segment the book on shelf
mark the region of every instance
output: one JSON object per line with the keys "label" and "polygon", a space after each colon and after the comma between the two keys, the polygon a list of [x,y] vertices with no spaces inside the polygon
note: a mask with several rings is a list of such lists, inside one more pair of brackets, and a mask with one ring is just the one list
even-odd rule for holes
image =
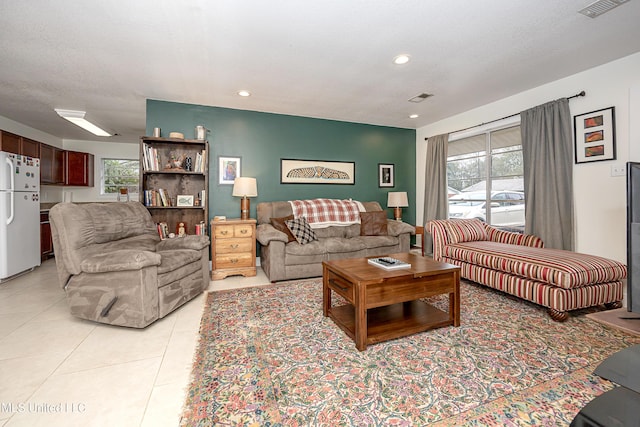
{"label": "book on shelf", "polygon": [[168,192],[164,189],[159,189],[155,190],[151,189],[149,190],[144,190],[144,202],[145,206],[154,207],[167,207],[172,206]]}
{"label": "book on shelf", "polygon": [[167,239],[169,236],[168,226],[166,222],[158,222],[160,223],[156,223],[157,228],[159,236],[160,236],[161,240]]}
{"label": "book on shelf", "polygon": [[411,268],[411,264],[405,262],[394,258],[388,257],[379,257],[375,258],[369,258],[368,263],[377,267],[387,270],[391,270],[406,269]]}
{"label": "book on shelf", "polygon": [[194,167],[194,171],[197,172],[199,172],[201,167],[202,161],[202,157],[200,153],[197,153],[196,156]]}
{"label": "book on shelf", "polygon": [[160,159],[159,154],[157,149],[146,144],[144,144],[142,149],[143,159],[143,167],[145,171],[158,171],[159,169]]}
{"label": "book on shelf", "polygon": [[195,234],[198,235],[207,235],[207,226],[205,222],[204,221],[200,221],[199,223],[195,225]]}
{"label": "book on shelf", "polygon": [[161,188],[157,190],[159,192],[162,204],[160,205],[165,207],[170,206],[169,199],[164,189]]}
{"label": "book on shelf", "polygon": [[205,162],[204,162],[206,151],[202,149],[202,152],[196,154],[195,162],[194,167],[194,172],[204,173],[205,169]]}

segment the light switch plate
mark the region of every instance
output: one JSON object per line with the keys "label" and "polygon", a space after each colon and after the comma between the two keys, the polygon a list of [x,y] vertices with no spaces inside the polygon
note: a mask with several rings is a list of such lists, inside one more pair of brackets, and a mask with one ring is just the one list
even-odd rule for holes
{"label": "light switch plate", "polygon": [[619,176],[625,176],[626,174],[626,166],[623,164],[617,164],[615,165],[611,165],[611,175],[612,177]]}

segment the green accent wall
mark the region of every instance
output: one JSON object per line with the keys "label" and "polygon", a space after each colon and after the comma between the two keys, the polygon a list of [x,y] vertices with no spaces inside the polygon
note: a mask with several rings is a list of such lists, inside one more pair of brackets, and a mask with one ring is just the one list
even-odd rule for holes
{"label": "green accent wall", "polygon": [[[209,194],[209,212],[211,218],[216,215],[224,215],[230,218],[240,217],[240,200],[232,195],[232,185],[218,185],[218,156],[241,157],[241,176],[256,177],[258,186],[258,197],[251,199],[251,217],[256,218],[256,206],[258,202],[319,198],[353,199],[360,201],[378,201],[385,209],[389,191],[407,191],[410,208],[403,208],[403,221],[415,225],[416,141],[415,129],[404,129],[268,113],[152,100],[147,100],[146,135],[153,135],[153,127],[161,127],[162,136],[168,136],[169,132],[182,132],[188,140],[195,138],[195,126],[203,125],[209,130],[208,139],[210,147],[209,170],[210,175]],[[281,158],[311,160],[350,161],[355,163],[355,184],[280,184],[280,162]],[[378,163],[395,164],[395,188],[378,188]],[[388,216],[393,217],[393,209],[386,209]]]}

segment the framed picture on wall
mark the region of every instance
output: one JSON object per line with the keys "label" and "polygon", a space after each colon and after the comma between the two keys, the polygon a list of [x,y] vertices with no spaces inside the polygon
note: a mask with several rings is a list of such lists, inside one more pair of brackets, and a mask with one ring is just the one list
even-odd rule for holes
{"label": "framed picture on wall", "polygon": [[394,179],[394,164],[378,164],[379,187],[381,188],[385,187],[390,188],[395,186]]}
{"label": "framed picture on wall", "polygon": [[235,178],[241,176],[241,157],[232,157],[218,156],[218,173],[219,177],[218,182],[219,185],[233,185]]}
{"label": "framed picture on wall", "polygon": [[281,184],[292,183],[323,184],[355,184],[355,162],[329,161],[315,160],[281,159]]}
{"label": "framed picture on wall", "polygon": [[615,107],[608,108],[574,116],[575,154],[575,164],[616,159],[615,134]]}

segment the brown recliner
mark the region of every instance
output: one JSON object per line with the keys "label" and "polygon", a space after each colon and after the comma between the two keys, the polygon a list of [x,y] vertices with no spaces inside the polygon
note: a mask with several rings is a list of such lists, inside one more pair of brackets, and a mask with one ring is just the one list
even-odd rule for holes
{"label": "brown recliner", "polygon": [[59,281],[65,291],[71,314],[81,318],[114,325],[142,328],[163,317],[204,291],[209,284],[209,236],[190,236],[161,240],[148,210],[139,202],[121,203],[91,203],[85,204],[63,203],[56,204],[50,211],[54,249]]}

